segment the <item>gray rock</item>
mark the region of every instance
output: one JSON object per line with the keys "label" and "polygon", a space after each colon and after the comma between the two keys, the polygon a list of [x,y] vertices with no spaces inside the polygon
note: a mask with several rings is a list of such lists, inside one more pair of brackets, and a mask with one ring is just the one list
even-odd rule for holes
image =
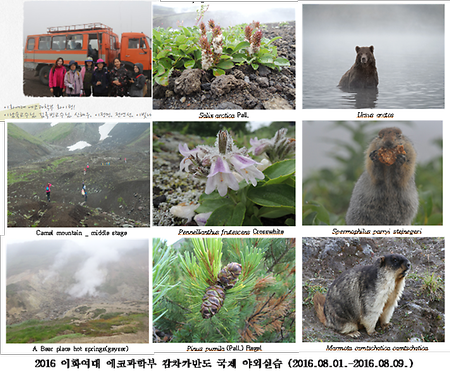
{"label": "gray rock", "polygon": [[187,69],[182,72],[181,76],[175,79],[174,88],[174,92],[178,94],[183,96],[187,96],[195,93],[201,91],[201,79],[202,71],[199,69]]}

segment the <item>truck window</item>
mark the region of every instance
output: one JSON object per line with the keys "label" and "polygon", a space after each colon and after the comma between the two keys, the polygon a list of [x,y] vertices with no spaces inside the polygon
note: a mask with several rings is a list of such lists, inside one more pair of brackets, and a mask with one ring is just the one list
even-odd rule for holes
{"label": "truck window", "polygon": [[114,36],[110,36],[110,47],[112,50],[116,50],[116,37]]}
{"label": "truck window", "polygon": [[35,39],[33,38],[29,38],[27,42],[27,50],[34,50],[35,46]]}
{"label": "truck window", "polygon": [[140,42],[139,38],[130,38],[128,44],[128,48],[131,49],[136,49],[140,48]]}
{"label": "truck window", "polygon": [[50,49],[51,41],[51,37],[49,36],[42,36],[44,37],[40,37],[39,40],[38,49],[41,50],[48,50]]}
{"label": "truck window", "polygon": [[83,46],[82,47],[83,41],[83,35],[79,34],[75,35],[69,35],[67,39],[67,49],[74,50],[81,50]]}
{"label": "truck window", "polygon": [[64,35],[60,35],[58,36],[54,36],[52,39],[52,49],[55,50],[64,50],[66,47],[66,36]]}

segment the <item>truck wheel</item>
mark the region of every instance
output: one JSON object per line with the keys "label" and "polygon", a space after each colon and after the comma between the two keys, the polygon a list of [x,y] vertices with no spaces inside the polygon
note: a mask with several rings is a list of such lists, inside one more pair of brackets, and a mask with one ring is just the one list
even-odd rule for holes
{"label": "truck wheel", "polygon": [[52,69],[48,66],[45,66],[41,68],[39,72],[39,78],[42,84],[48,86],[49,82],[49,77],[50,69]]}

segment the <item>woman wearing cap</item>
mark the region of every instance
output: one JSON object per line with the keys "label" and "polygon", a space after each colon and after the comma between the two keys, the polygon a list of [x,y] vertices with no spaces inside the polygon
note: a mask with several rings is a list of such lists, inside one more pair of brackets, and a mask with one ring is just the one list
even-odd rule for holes
{"label": "woman wearing cap", "polygon": [[108,96],[109,88],[109,73],[106,67],[103,59],[98,59],[96,64],[96,68],[93,73],[92,76],[93,96]]}
{"label": "woman wearing cap", "polygon": [[92,90],[92,75],[94,71],[93,60],[90,56],[86,58],[85,63],[81,70],[81,74],[83,85],[83,95],[88,97],[91,96]]}
{"label": "woman wearing cap", "polygon": [[111,87],[111,91],[110,95],[116,97],[123,97],[127,95],[129,74],[125,67],[117,57],[113,60],[114,66],[110,73]]}
{"label": "woman wearing cap", "polygon": [[64,82],[66,89],[67,96],[80,96],[82,89],[82,78],[80,73],[77,69],[79,64],[72,59],[69,64],[69,71],[65,75]]}
{"label": "woman wearing cap", "polygon": [[55,62],[54,66],[50,69],[49,78],[49,84],[50,90],[55,97],[59,97],[62,96],[65,90],[64,80],[66,69],[64,66],[64,61],[62,57],[59,57]]}

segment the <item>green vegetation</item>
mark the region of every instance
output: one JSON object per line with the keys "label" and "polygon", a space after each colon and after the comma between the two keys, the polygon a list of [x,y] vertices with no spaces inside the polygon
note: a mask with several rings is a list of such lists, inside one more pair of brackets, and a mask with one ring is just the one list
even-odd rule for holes
{"label": "green vegetation", "polygon": [[43,145],[43,142],[39,139],[38,138],[31,135],[17,126],[9,122],[8,127],[8,137],[10,137],[19,140],[24,140],[36,145]]}
{"label": "green vegetation", "polygon": [[[72,319],[67,318],[48,321],[30,320],[17,324],[7,326],[6,339],[6,343],[53,343],[58,342],[64,338],[71,337],[69,338],[88,336],[93,337],[118,335],[124,333],[135,333],[142,330],[145,330],[148,324],[148,314],[140,313],[135,313],[127,315],[123,313],[111,313],[103,314],[100,318],[80,323],[74,323]],[[97,312],[101,310],[107,311],[103,309],[98,309]]]}
{"label": "green vegetation", "polygon": [[[168,86],[169,78],[174,70],[182,70],[190,68],[207,69],[212,68],[215,76],[226,74],[224,71],[240,65],[247,64],[256,70],[261,65],[267,66],[272,69],[280,69],[284,66],[291,66],[286,58],[277,57],[277,48],[271,43],[282,37],[277,37],[270,40],[264,37],[258,21],[248,25],[244,24],[229,27],[223,30],[215,26],[213,20],[208,20],[209,27],[208,32],[202,21],[199,26],[187,27],[181,26],[178,31],[170,27],[166,29],[158,28],[153,29],[153,81],[163,86]],[[211,64],[205,65],[202,61],[205,55],[211,55]],[[210,46],[214,46],[218,34],[220,48],[210,50]],[[205,9],[197,19],[199,20],[203,17]]]}
{"label": "green vegetation", "polygon": [[[169,336],[172,342],[295,342],[295,239],[261,239],[192,239],[179,241],[176,247],[167,245],[158,240],[153,242],[153,268],[158,274],[153,283],[153,324],[155,328]],[[206,287],[216,285],[218,272],[231,262],[238,262],[243,268],[233,287],[225,291],[225,297],[218,312],[211,317],[204,319],[201,312],[206,308],[201,306],[208,298],[205,294]],[[159,268],[159,261],[164,262],[166,266]]]}

